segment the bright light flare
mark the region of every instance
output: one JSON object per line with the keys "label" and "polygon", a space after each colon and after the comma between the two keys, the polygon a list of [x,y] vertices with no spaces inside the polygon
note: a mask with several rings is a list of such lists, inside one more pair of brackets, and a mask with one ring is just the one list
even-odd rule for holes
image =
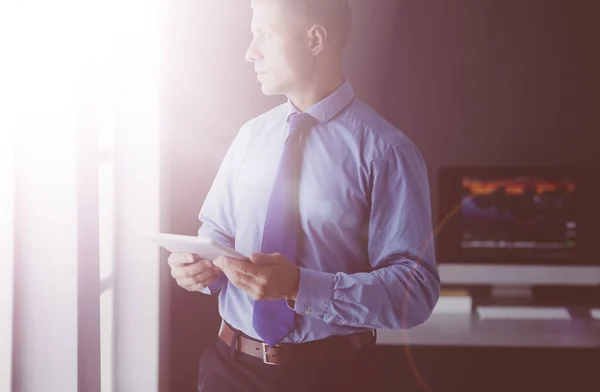
{"label": "bright light flare", "polygon": [[[40,185],[41,191],[50,190],[49,195],[58,197],[75,189],[78,144],[82,134],[89,133],[98,137],[98,154],[84,157],[99,167],[101,199],[100,213],[112,214],[113,169],[112,150],[118,137],[157,145],[159,68],[160,43],[157,1],[133,0],[9,0],[0,2],[0,140],[0,255],[0,348],[0,390],[9,390],[11,370],[13,252],[14,242],[14,183],[15,173],[28,178],[18,178],[21,183]],[[113,303],[111,288],[102,298],[102,391],[111,391],[113,384]],[[102,239],[102,254],[101,277],[106,278],[112,271],[112,234],[113,216],[101,219]],[[47,219],[43,205],[28,211],[41,221]],[[47,279],[66,279],[55,266],[47,265],[47,270],[57,274]],[[24,205],[31,207],[34,200],[42,200],[44,196],[28,194]]]}

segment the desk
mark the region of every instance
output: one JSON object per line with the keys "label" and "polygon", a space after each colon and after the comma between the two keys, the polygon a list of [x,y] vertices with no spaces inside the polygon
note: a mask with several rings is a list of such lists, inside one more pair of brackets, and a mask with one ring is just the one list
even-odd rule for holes
{"label": "desk", "polygon": [[576,318],[569,320],[505,320],[501,319],[487,320],[482,320],[475,314],[437,314],[433,313],[429,320],[417,327],[407,330],[378,330],[378,345],[456,346],[513,347],[534,348],[538,347],[553,348],[600,348],[600,321],[589,318]]}
{"label": "desk", "polygon": [[597,392],[600,388],[597,377],[600,360],[600,320],[583,317],[566,320],[530,320],[480,319],[477,314],[461,313],[454,314],[434,313],[424,324],[408,330],[377,330],[377,366],[379,387],[381,392],[414,391],[450,392],[491,391],[505,392],[560,391]]}
{"label": "desk", "polygon": [[600,320],[595,320],[590,317],[576,317],[570,320],[548,320],[480,319],[477,314],[461,313],[434,313],[426,323],[409,330],[378,330],[377,353],[378,380],[382,392],[413,391],[487,391],[560,391],[597,392],[600,388],[597,377],[600,360]]}

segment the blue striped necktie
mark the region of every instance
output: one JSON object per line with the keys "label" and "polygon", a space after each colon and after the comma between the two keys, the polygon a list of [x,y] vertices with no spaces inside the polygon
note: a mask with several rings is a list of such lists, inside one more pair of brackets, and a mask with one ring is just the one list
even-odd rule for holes
{"label": "blue striped necktie", "polygon": [[[298,202],[298,190],[302,153],[301,149],[303,141],[313,119],[308,113],[298,113],[290,115],[289,124],[289,131],[280,160],[278,170],[274,181],[265,219],[261,252],[265,254],[280,253],[295,263],[296,259],[297,243],[300,225]],[[287,306],[285,299],[279,300],[259,300],[255,301],[253,313],[253,327],[262,339],[270,346],[274,346],[294,330],[295,312]]]}

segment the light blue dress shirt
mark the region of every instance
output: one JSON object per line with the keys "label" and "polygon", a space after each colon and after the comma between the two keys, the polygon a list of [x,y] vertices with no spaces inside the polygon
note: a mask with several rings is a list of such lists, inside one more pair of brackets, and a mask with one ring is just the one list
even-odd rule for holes
{"label": "light blue dress shirt", "polygon": [[[297,264],[300,268],[300,280],[297,301],[289,303],[297,314],[296,329],[281,343],[297,343],[370,329],[390,329],[409,328],[426,322],[438,300],[440,284],[435,258],[429,184],[426,165],[418,149],[410,139],[355,96],[350,83],[346,80],[335,92],[305,111],[318,120],[306,138],[301,170],[299,202],[302,229],[298,246]],[[289,101],[246,123],[241,129],[229,148],[199,214],[202,225],[197,234],[210,237],[247,255],[260,251],[264,223],[271,189],[288,132],[288,117],[298,109]],[[260,340],[252,325],[253,299],[242,290],[237,288],[224,276],[202,292],[219,295],[219,313],[224,320],[247,335]]]}

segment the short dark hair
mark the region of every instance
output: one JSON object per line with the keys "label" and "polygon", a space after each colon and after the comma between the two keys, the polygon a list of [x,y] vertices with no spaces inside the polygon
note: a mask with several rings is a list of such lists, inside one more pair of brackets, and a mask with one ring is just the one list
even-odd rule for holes
{"label": "short dark hair", "polygon": [[317,24],[321,25],[327,30],[329,43],[330,42],[335,50],[342,52],[347,43],[352,25],[352,19],[351,8],[348,0],[251,0],[252,4],[258,1],[270,1],[283,7],[285,12],[299,22],[306,22],[310,24]]}

